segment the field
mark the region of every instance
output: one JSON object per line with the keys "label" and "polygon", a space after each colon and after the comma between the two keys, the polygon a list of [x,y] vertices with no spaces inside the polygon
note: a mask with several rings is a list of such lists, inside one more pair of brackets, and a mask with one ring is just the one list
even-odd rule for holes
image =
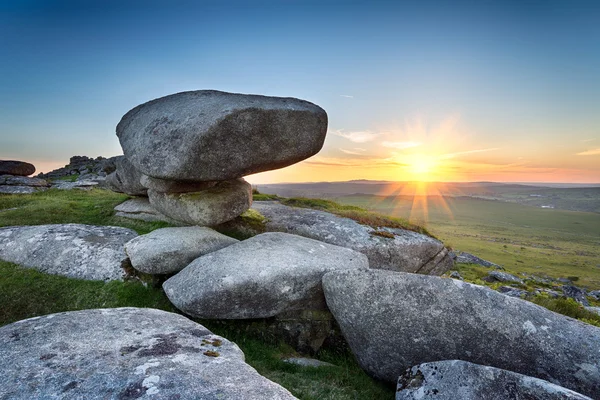
{"label": "field", "polygon": [[387,197],[372,195],[349,195],[332,198],[338,202],[362,207],[385,214],[408,219],[412,222],[423,223],[436,236],[454,249],[468,252],[503,266],[509,271],[547,275],[554,278],[567,277],[577,277],[577,285],[593,289],[600,289],[600,213],[581,212],[542,208],[515,203],[496,201],[470,197],[442,197],[438,196],[420,197],[405,196]]}

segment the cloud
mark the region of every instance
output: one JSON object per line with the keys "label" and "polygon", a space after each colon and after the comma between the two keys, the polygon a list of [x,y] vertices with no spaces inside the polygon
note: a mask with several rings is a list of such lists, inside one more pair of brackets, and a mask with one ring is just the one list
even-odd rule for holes
{"label": "cloud", "polygon": [[305,164],[319,166],[329,166],[352,167],[357,167],[368,168],[386,166],[396,166],[405,167],[407,164],[399,162],[391,158],[382,159],[380,158],[355,158],[353,159],[341,158],[314,157],[308,160],[302,162]]}
{"label": "cloud", "polygon": [[351,141],[355,143],[366,143],[374,140],[382,134],[369,131],[363,131],[345,132],[342,130],[333,130],[328,133],[338,136],[342,137]]}
{"label": "cloud", "polygon": [[343,152],[344,153],[351,155],[362,155],[362,152],[358,151],[347,150],[345,149],[340,148],[339,150]]}
{"label": "cloud", "polygon": [[341,94],[338,96],[346,98],[351,98],[351,99],[355,97],[351,95],[347,95]]}
{"label": "cloud", "polygon": [[582,152],[575,154],[581,156],[599,155],[600,155],[600,148],[596,149],[595,149]]}
{"label": "cloud", "polygon": [[410,141],[404,142],[393,142],[385,141],[381,144],[385,147],[397,149],[405,149],[419,146],[423,143]]}
{"label": "cloud", "polygon": [[596,140],[595,138],[591,138],[589,139],[581,140],[582,144],[583,143],[591,142]]}
{"label": "cloud", "polygon": [[501,148],[490,148],[486,149],[480,149],[464,151],[460,152],[450,153],[440,156],[440,158],[446,159],[455,158],[462,155],[478,153],[492,151],[498,150]]}

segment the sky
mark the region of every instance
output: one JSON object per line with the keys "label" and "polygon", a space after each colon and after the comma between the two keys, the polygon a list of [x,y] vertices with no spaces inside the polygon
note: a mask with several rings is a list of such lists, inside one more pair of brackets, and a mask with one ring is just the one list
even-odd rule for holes
{"label": "sky", "polygon": [[375,1],[124,1],[6,1],[0,2],[0,159],[16,159],[31,162],[42,172],[66,165],[71,155],[108,156],[123,154],[114,130],[122,115],[140,103],[181,91],[205,89],[306,99],[322,107],[328,112],[329,123],[326,143],[320,153],[294,166],[247,177],[253,183],[340,181],[359,179],[390,180],[600,183],[600,1],[566,0],[520,1]]}

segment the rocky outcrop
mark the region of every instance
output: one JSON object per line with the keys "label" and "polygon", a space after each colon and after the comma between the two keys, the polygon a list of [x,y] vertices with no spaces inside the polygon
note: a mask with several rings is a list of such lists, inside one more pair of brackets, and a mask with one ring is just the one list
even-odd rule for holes
{"label": "rocky outcrop", "polygon": [[73,156],[70,159],[68,164],[61,168],[45,173],[38,174],[37,177],[49,180],[54,180],[76,175],[80,180],[91,180],[104,177],[115,170],[115,157],[110,158],[98,157],[94,159],[86,156]]}
{"label": "rocky outcrop", "polygon": [[483,366],[459,360],[448,360],[421,364],[408,369],[398,380],[396,400],[503,400],[516,399],[539,400],[593,400],[588,397],[543,380],[504,370],[487,366]]}
{"label": "rocky outcrop", "polygon": [[244,355],[238,346],[180,315],[152,309],[120,308],[89,310],[48,315],[18,322],[0,328],[0,398],[25,400],[58,398],[73,399],[130,399],[141,398],[164,399],[272,399],[279,400],[296,399],[287,390],[259,375],[257,371],[244,362]]}
{"label": "rocky outcrop", "polygon": [[0,175],[0,193],[15,194],[24,194],[35,193],[39,191],[43,191],[48,189],[49,185],[47,181],[43,179],[23,176],[11,175]]}
{"label": "rocky outcrop", "polygon": [[26,176],[32,175],[36,171],[35,166],[29,163],[21,161],[11,160],[0,160],[0,175]]}
{"label": "rocky outcrop", "polygon": [[452,262],[447,250],[441,242],[428,236],[407,230],[391,228],[379,228],[379,230],[387,232],[390,237],[385,237],[373,234],[374,227],[363,225],[351,219],[337,216],[327,212],[304,208],[291,207],[272,201],[255,201],[252,208],[266,218],[263,230],[270,231],[280,231],[310,238],[334,245],[346,247],[360,252],[368,256],[370,268],[395,270],[435,275],[440,275],[452,267]]}
{"label": "rocky outcrop", "polygon": [[590,306],[589,302],[586,296],[587,294],[585,290],[576,286],[570,285],[565,285],[561,288],[565,297],[570,298],[574,300],[584,306]]}
{"label": "rocky outcrop", "polygon": [[124,278],[126,273],[123,267],[127,265],[127,257],[123,247],[125,243],[137,236],[135,232],[129,229],[118,227],[85,225],[81,224],[57,224],[55,225],[19,226],[0,228],[0,259],[51,274],[59,275],[86,280],[119,280]]}
{"label": "rocky outcrop", "polygon": [[491,366],[543,379],[594,398],[600,398],[600,328],[560,315],[527,301],[506,296],[489,289],[457,280],[379,270],[332,271],[323,277],[323,286],[327,302],[360,365],[371,375],[392,382],[407,368],[425,362],[458,359],[478,364]]}
{"label": "rocky outcrop", "polygon": [[149,202],[156,210],[172,219],[191,225],[210,226],[217,225],[235,218],[248,209],[252,202],[251,185],[242,179],[220,182],[214,186],[201,191],[184,193],[165,193],[148,190]]}
{"label": "rocky outcrop", "polygon": [[335,246],[299,236],[282,233],[265,233],[197,258],[188,266],[164,283],[163,287],[169,299],[177,308],[190,315],[201,318],[229,319],[268,318],[287,311],[326,308],[320,279],[327,271],[368,268],[368,261],[364,255],[346,248]]}
{"label": "rocky outcrop", "polygon": [[223,248],[238,242],[237,240],[221,234],[209,228],[193,226],[195,227],[164,228],[155,230],[147,234],[136,237],[125,244],[125,250],[130,259],[132,266],[139,271],[151,274],[168,274],[180,271],[198,257]]}
{"label": "rocky outcrop", "polygon": [[106,186],[110,189],[117,192],[125,193],[132,196],[146,196],[147,188],[140,183],[140,179],[142,175],[123,155],[115,158],[115,171],[110,174],[106,177]]}
{"label": "rocky outcrop", "polygon": [[327,115],[323,109],[309,102],[297,99],[237,94],[209,90],[178,93],[150,101],[134,108],[123,117],[117,126],[117,134],[125,155],[138,170],[151,177],[169,180],[208,181],[221,181],[234,179],[255,173],[285,167],[305,159],[317,153],[323,145],[327,128]]}

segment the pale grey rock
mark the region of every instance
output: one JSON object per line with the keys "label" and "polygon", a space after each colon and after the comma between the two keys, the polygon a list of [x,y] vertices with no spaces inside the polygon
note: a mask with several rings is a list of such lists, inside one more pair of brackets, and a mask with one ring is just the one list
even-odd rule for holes
{"label": "pale grey rock", "polygon": [[150,101],[131,110],[123,117],[117,126],[117,134],[126,157],[141,171],[148,176],[169,180],[219,181],[234,179],[258,172],[282,168],[303,160],[317,153],[322,147],[327,129],[327,114],[323,109],[309,102],[297,99],[238,94],[209,90],[178,93]]}
{"label": "pale grey rock", "polygon": [[151,205],[162,214],[168,217],[187,224],[205,226],[217,225],[236,218],[250,207],[252,203],[251,185],[242,179],[233,180],[220,182],[213,187],[198,192],[178,193],[163,193],[148,189],[148,195]]}
{"label": "pale grey rock", "polygon": [[44,179],[39,178],[22,176],[4,175],[0,175],[0,185],[26,186],[35,187],[48,187],[49,183]]}
{"label": "pale grey rock", "polygon": [[507,283],[514,283],[523,284],[523,280],[514,275],[505,272],[499,271],[493,271],[489,272],[486,278],[490,281],[502,282]]}
{"label": "pale grey rock", "polygon": [[455,263],[473,264],[482,266],[487,267],[491,267],[499,269],[504,269],[499,265],[491,262],[480,258],[472,254],[465,252],[460,252],[460,251],[456,253]]}
{"label": "pale grey rock", "polygon": [[167,222],[174,225],[182,225],[182,223],[174,220],[158,212],[150,203],[147,197],[139,197],[127,200],[119,205],[115,206],[116,216],[126,218],[140,220],[151,222],[158,221]]}
{"label": "pale grey rock", "polygon": [[372,270],[337,271],[326,274],[322,280],[327,303],[362,368],[375,377],[392,382],[407,368],[425,362],[457,359],[508,370],[543,379],[594,398],[600,398],[600,328],[560,315],[527,301],[503,295],[491,289],[451,279],[371,269]]}
{"label": "pale grey rock", "polygon": [[142,175],[129,161],[126,157],[120,156],[115,159],[116,170],[106,177],[106,182],[107,187],[114,191],[124,193],[133,196],[146,196],[147,189],[139,182]]}
{"label": "pale grey rock", "polygon": [[86,190],[90,190],[101,185],[99,183],[97,180],[85,179],[87,180],[77,180],[73,182],[65,181],[56,181],[52,183],[52,188],[63,190],[71,190],[75,189]]}
{"label": "pale grey rock", "polygon": [[125,244],[125,250],[130,259],[132,266],[139,271],[151,274],[167,274],[180,271],[198,257],[223,248],[238,242],[239,241],[219,233],[209,228],[195,226],[191,227],[164,228],[155,230],[147,234],[136,237]]}
{"label": "pale grey rock", "polygon": [[586,296],[587,294],[585,290],[576,286],[570,285],[565,285],[561,288],[565,297],[573,299],[579,303],[584,306],[590,306],[589,302]]}
{"label": "pale grey rock", "polygon": [[515,400],[519,399],[528,400],[593,400],[588,397],[573,391],[540,379],[492,367],[479,365],[459,360],[447,360],[420,364],[409,369],[398,378],[396,400]]}
{"label": "pale grey rock", "polygon": [[586,306],[585,309],[596,314],[600,315],[600,307],[598,307]]}
{"label": "pale grey rock", "polygon": [[28,194],[35,193],[41,191],[47,190],[47,188],[41,187],[22,186],[4,185],[0,185],[0,193],[9,194]]}
{"label": "pale grey rock", "polygon": [[464,279],[460,274],[458,271],[452,271],[449,276],[454,279],[464,280]]}
{"label": "pale grey rock", "polygon": [[414,232],[401,229],[381,228],[379,230],[394,234],[393,239],[372,234],[373,228],[359,223],[351,219],[337,216],[327,212],[304,208],[291,207],[272,201],[258,201],[253,203],[253,209],[257,211],[267,219],[265,226],[266,231],[280,231],[307,237],[328,243],[349,248],[361,252],[368,257],[371,268],[395,270],[435,275],[440,275],[452,267],[453,263],[448,251],[441,242],[428,236]]}
{"label": "pale grey rock", "polygon": [[309,309],[326,309],[320,278],[327,272],[340,269],[368,268],[367,258],[362,254],[343,247],[335,246],[299,236],[282,233],[264,233],[198,258],[176,275],[167,280],[163,285],[165,292],[170,300],[177,308],[190,315],[201,318],[229,319],[268,318],[287,311]]}
{"label": "pale grey rock", "polygon": [[497,288],[497,291],[505,295],[518,298],[523,298],[529,295],[529,292],[526,290],[516,288],[508,286],[501,286]]}
{"label": "pale grey rock", "polygon": [[204,182],[196,182],[168,180],[161,179],[150,177],[146,175],[142,175],[140,182],[144,187],[157,192],[168,193],[177,193],[194,192],[208,189],[216,185],[218,182],[214,181]]}
{"label": "pale grey rock", "polygon": [[279,400],[296,399],[287,390],[259,375],[257,371],[244,362],[244,354],[236,344],[212,333],[204,327],[180,315],[153,309],[130,308],[96,309],[47,315],[17,322],[0,328],[0,399],[136,399],[208,399],[255,400],[272,399]]}
{"label": "pale grey rock", "polygon": [[290,357],[282,359],[283,362],[304,367],[320,368],[321,367],[333,367],[336,365],[326,362],[315,359],[303,357]]}
{"label": "pale grey rock", "polygon": [[35,166],[29,163],[21,161],[11,160],[0,160],[0,175],[8,175],[27,176],[35,173]]}
{"label": "pale grey rock", "polygon": [[588,292],[588,296],[590,296],[594,299],[596,300],[600,300],[600,290],[596,290]]}
{"label": "pale grey rock", "polygon": [[119,280],[124,278],[125,274],[123,267],[128,260],[123,247],[125,243],[137,236],[135,232],[126,228],[106,226],[97,226],[78,224],[54,224],[56,225],[16,226],[0,228],[0,259],[38,270],[46,273],[88,280]]}

